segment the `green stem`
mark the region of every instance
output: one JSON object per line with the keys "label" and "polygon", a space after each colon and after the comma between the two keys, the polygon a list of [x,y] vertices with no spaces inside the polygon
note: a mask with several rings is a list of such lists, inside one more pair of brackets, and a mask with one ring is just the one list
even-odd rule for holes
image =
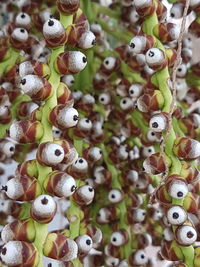
{"label": "green stem", "polygon": [[[64,52],[64,46],[63,46],[52,49],[51,55],[49,64],[51,72],[51,74],[48,81],[52,84],[51,85],[53,89],[53,93],[52,95],[45,103],[42,110],[42,118],[41,122],[43,126],[44,130],[44,133],[40,141],[40,143],[51,141],[52,142],[53,141],[52,126],[49,121],[48,116],[49,116],[49,112],[57,105],[57,89],[59,85],[60,81],[60,74],[57,73],[54,67],[54,64],[56,59],[60,53]],[[34,243],[38,251],[39,255],[39,262],[37,267],[43,267],[43,245],[45,241],[46,237],[48,233],[48,224],[42,224],[35,222],[36,230],[36,237]],[[38,175],[38,181],[42,187],[45,177],[52,171],[52,167],[47,167],[40,165],[37,161]],[[73,16],[71,15],[67,16],[63,14],[61,14],[60,18],[62,23],[65,28],[72,23]]]}

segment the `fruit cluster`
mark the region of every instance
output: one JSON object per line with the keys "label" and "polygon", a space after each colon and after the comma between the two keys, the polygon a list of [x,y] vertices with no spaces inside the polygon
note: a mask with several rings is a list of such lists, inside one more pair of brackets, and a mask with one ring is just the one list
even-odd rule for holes
{"label": "fruit cluster", "polygon": [[[200,141],[200,67],[198,62],[194,64],[192,58],[193,50],[191,38],[199,37],[199,24],[200,0],[171,0],[166,7],[161,0],[115,0],[102,4],[103,1],[77,0],[10,0],[1,2],[2,16],[0,38],[0,123],[1,194],[0,221],[2,225],[0,255],[2,266],[27,267],[58,266],[62,267],[99,266],[116,266],[120,267],[137,266],[162,266],[157,261],[168,260],[172,266],[200,267],[200,250],[196,242],[200,241],[199,213],[200,193],[200,175],[199,171]],[[18,164],[11,177],[6,177],[6,170],[13,161]],[[159,251],[154,258],[147,252],[150,247],[159,247]],[[186,33],[186,20],[192,17],[191,21]],[[60,227],[56,218],[66,223]],[[53,225],[53,230],[48,230]]]}

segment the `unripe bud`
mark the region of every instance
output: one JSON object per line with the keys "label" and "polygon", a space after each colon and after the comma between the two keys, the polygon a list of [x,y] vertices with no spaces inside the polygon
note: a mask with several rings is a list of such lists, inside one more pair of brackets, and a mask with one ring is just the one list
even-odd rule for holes
{"label": "unripe bud", "polygon": [[155,111],[159,110],[163,107],[164,103],[164,99],[161,92],[158,90],[146,90],[143,95],[138,98],[137,102],[137,106],[140,111],[143,112]]}
{"label": "unripe bud", "polygon": [[199,171],[195,166],[191,165],[188,163],[184,161],[182,163],[182,168],[180,174],[180,176],[184,178],[187,182],[188,184],[193,183],[194,183],[200,179],[200,175]]}
{"label": "unripe bud", "polygon": [[30,74],[25,76],[24,76],[22,80],[21,81],[20,86],[23,92],[28,95],[35,101],[43,101],[48,99],[52,95],[53,91],[53,89],[51,85],[45,78]]}
{"label": "unripe bud", "polygon": [[72,14],[76,12],[79,8],[80,4],[80,0],[57,0],[57,6],[60,12],[66,14]]}
{"label": "unripe bud", "polygon": [[161,42],[165,43],[173,41],[178,39],[180,32],[180,26],[178,24],[170,23],[160,23],[155,26],[153,30],[155,35]]}
{"label": "unripe bud", "polygon": [[111,236],[110,241],[113,244],[111,245],[118,246],[122,246],[128,242],[129,240],[128,232],[124,229],[120,229],[120,230],[113,232]]}
{"label": "unripe bud", "polygon": [[56,171],[52,172],[46,177],[43,185],[45,189],[49,194],[54,195],[58,197],[65,197],[65,198],[69,197],[75,192],[76,188],[76,183],[73,177],[64,172],[63,172]]}
{"label": "unripe bud", "polygon": [[30,117],[32,112],[38,108],[39,106],[35,103],[31,101],[22,101],[24,102],[20,102],[17,109],[17,113],[20,119],[23,119],[27,117]]}
{"label": "unripe bud", "polygon": [[78,51],[69,51],[59,54],[58,56],[55,63],[55,67],[56,71],[60,74],[66,75],[67,74],[75,74],[81,71],[86,67],[87,61],[87,60],[84,54]]}
{"label": "unripe bud", "polygon": [[57,98],[58,104],[67,104],[67,102],[71,100],[72,96],[71,92],[68,87],[64,82],[61,82],[58,87],[57,92]]}
{"label": "unripe bud", "polygon": [[93,242],[90,236],[86,235],[82,235],[77,237],[76,236],[75,241],[78,247],[78,250],[79,254],[88,254],[91,249],[92,249],[93,243]]}
{"label": "unripe bud", "polygon": [[165,172],[167,169],[167,165],[171,164],[168,161],[167,163],[167,159],[165,159],[161,153],[155,153],[153,154],[144,160],[143,165],[144,171],[150,174],[159,174]]}
{"label": "unripe bud", "polygon": [[38,75],[38,76],[46,78],[49,77],[50,73],[50,69],[48,65],[39,61],[33,60],[29,60],[31,61],[26,61],[21,63],[19,66],[19,74],[21,78],[22,78],[27,75]]}
{"label": "unripe bud", "polygon": [[29,143],[33,143],[37,141],[42,137],[43,133],[43,128],[42,124],[38,121],[28,120],[24,120],[22,121],[17,121],[11,124],[9,131],[9,134],[12,139],[20,143],[24,144]]}
{"label": "unripe bud", "polygon": [[68,34],[68,38],[67,43],[72,46],[83,49],[88,49],[95,45],[96,41],[95,40],[95,36],[92,31],[87,30],[84,26],[76,25],[70,25],[67,29]]}
{"label": "unripe bud", "polygon": [[31,217],[36,221],[40,223],[44,224],[48,223],[53,220],[57,208],[56,203],[52,197],[48,195],[41,195],[35,199],[32,203],[31,210]]}
{"label": "unripe bud", "polygon": [[168,114],[163,112],[155,115],[151,118],[149,123],[150,129],[156,132],[161,132],[165,130],[167,130],[168,126]]}
{"label": "unripe bud", "polygon": [[87,185],[82,185],[84,186],[79,187],[75,192],[73,195],[73,198],[76,203],[81,206],[89,205],[93,200],[94,198],[94,189],[91,187]]}
{"label": "unripe bud", "polygon": [[130,45],[130,51],[134,53],[134,54],[138,54],[145,53],[151,48],[155,45],[155,38],[151,35],[137,35],[131,40]]}
{"label": "unripe bud", "polygon": [[180,225],[182,226],[178,226],[175,231],[175,238],[178,244],[180,244],[182,246],[189,246],[193,244],[196,240],[197,238],[197,233],[194,227],[190,225]]}
{"label": "unripe bud", "polygon": [[77,258],[78,251],[78,247],[75,241],[71,239],[70,239],[63,235],[61,234],[51,233],[47,235],[47,237],[43,246],[43,252],[45,256],[51,258],[62,261],[67,261],[67,262]]}
{"label": "unripe bud", "polygon": [[9,242],[5,244],[1,250],[0,256],[3,262],[8,266],[29,266],[36,267],[38,263],[39,259],[39,256],[37,251],[34,245],[30,243],[18,241],[9,241]]}
{"label": "unripe bud", "polygon": [[46,166],[51,166],[49,167],[55,166],[63,161],[65,154],[64,150],[62,146],[52,142],[44,142],[46,143],[41,143],[38,148],[36,156],[37,160],[41,165]]}
{"label": "unripe bud", "polygon": [[19,176],[25,176],[38,177],[38,172],[36,160],[30,160],[26,161],[18,165],[16,171],[16,175]]}
{"label": "unripe bud", "polygon": [[3,154],[7,156],[5,157],[11,157],[15,152],[15,144],[12,142],[8,140],[4,139],[0,139],[0,149]]}
{"label": "unripe bud", "polygon": [[168,62],[164,51],[158,48],[150,48],[146,53],[145,58],[146,56],[146,61],[149,67],[152,69],[157,71],[163,69],[167,66]]}
{"label": "unripe bud", "polygon": [[65,129],[73,127],[78,123],[78,111],[74,108],[72,107],[73,103],[71,105],[69,101],[68,103],[59,105],[53,108],[49,115],[49,120],[52,124],[58,128],[63,129]]}
{"label": "unripe bud", "polygon": [[200,155],[200,142],[197,141],[193,139],[186,137],[180,137],[175,140],[175,141],[173,149],[174,154],[180,158],[186,160],[192,160],[198,158]]}
{"label": "unripe bud", "polygon": [[10,123],[12,119],[12,115],[10,111],[7,106],[2,106],[4,105],[0,106],[0,123],[2,124],[6,124]]}
{"label": "unripe bud", "polygon": [[51,18],[43,24],[43,34],[48,46],[51,47],[56,47],[61,46],[65,44],[67,40],[67,36],[64,28],[60,21],[52,18]]}
{"label": "unripe bud", "polygon": [[36,234],[34,223],[31,219],[26,219],[28,220],[15,220],[12,222],[4,226],[4,227],[1,232],[1,237],[2,241],[6,243],[9,241],[14,240],[30,242],[33,242],[35,238],[35,232]]}
{"label": "unripe bud", "polygon": [[0,87],[0,105],[7,106],[11,105],[10,104],[9,97],[6,91],[3,87]]}
{"label": "unripe bud", "polygon": [[21,176],[18,178],[14,178],[10,179],[7,183],[3,188],[5,190],[6,194],[10,199],[22,201],[29,201],[34,199],[39,195],[41,194],[41,189],[39,184],[36,178],[32,177],[25,176]]}
{"label": "unripe bud", "polygon": [[144,18],[145,17],[152,15],[155,11],[156,10],[155,3],[153,0],[134,0],[134,3],[136,10],[140,17]]}
{"label": "unripe bud", "polygon": [[165,259],[171,261],[178,261],[183,260],[184,257],[182,252],[181,249],[176,242],[176,241],[172,240],[174,241],[166,241],[162,242],[161,251],[161,256]]}

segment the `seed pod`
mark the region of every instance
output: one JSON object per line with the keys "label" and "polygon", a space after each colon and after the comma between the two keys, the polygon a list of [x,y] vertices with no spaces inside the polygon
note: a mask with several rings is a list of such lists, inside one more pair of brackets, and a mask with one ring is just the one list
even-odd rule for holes
{"label": "seed pod", "polygon": [[79,120],[76,127],[74,131],[74,135],[80,138],[84,138],[90,135],[92,128],[93,125],[91,121],[87,118],[83,118]]}
{"label": "seed pod", "polygon": [[18,115],[20,119],[25,119],[26,117],[30,117],[32,112],[38,108],[39,106],[35,103],[31,101],[23,101],[19,103],[17,110],[17,115]]}
{"label": "seed pod", "polygon": [[180,32],[180,26],[178,24],[170,23],[160,23],[155,26],[153,30],[155,36],[163,43],[165,43],[173,41],[178,39]]}
{"label": "seed pod", "polygon": [[87,60],[84,54],[78,51],[69,51],[67,52],[66,52],[59,54],[55,62],[55,68],[58,73],[63,75],[70,74],[75,74],[81,71],[86,67],[87,61]]}
{"label": "seed pod", "polygon": [[69,45],[82,49],[88,49],[94,46],[96,42],[95,40],[95,36],[92,31],[85,29],[85,27],[84,26],[76,25],[70,25],[67,29],[68,35],[68,39],[67,41]]}
{"label": "seed pod", "polygon": [[27,33],[26,29],[22,28],[15,28],[12,33],[10,37],[10,42],[13,48],[21,50],[22,49],[26,47],[28,40],[28,31]]}
{"label": "seed pod", "polygon": [[187,68],[188,68],[186,64],[182,64],[178,66],[180,67],[177,68],[177,71],[176,76],[179,78],[185,78],[187,73]]}
{"label": "seed pod", "polygon": [[26,161],[18,165],[16,171],[16,176],[23,176],[38,177],[38,171],[37,167],[36,160],[30,160]]}
{"label": "seed pod", "polygon": [[185,210],[180,206],[175,206],[174,204],[167,212],[167,219],[170,224],[175,225],[180,225],[184,223],[187,219],[187,214]]}
{"label": "seed pod", "polygon": [[95,243],[96,244],[101,242],[103,237],[102,232],[100,229],[92,225],[87,225],[87,233],[92,239],[93,243]]}
{"label": "seed pod", "polygon": [[167,170],[167,166],[171,165],[170,164],[169,161],[162,156],[161,153],[155,153],[153,154],[144,160],[143,165],[144,170],[146,173],[153,174],[159,174],[165,172]]}
{"label": "seed pod", "polygon": [[51,85],[45,78],[30,74],[25,76],[24,76],[22,80],[21,81],[20,86],[23,92],[28,95],[35,101],[42,101],[46,100],[52,96],[53,90],[52,86]]}
{"label": "seed pod", "polygon": [[98,100],[101,104],[106,106],[110,104],[111,100],[111,96],[110,93],[104,92],[106,93],[101,93],[98,98]]}
{"label": "seed pod", "polygon": [[18,241],[10,241],[4,245],[1,249],[1,251],[0,256],[3,262],[8,266],[33,266],[33,267],[37,266],[37,265],[39,261],[39,256],[37,251],[34,245],[30,243]]}
{"label": "seed pod", "polygon": [[146,216],[146,211],[144,209],[136,208],[138,209],[131,208],[130,210],[129,208],[127,215],[127,219],[130,224],[139,223],[140,223],[144,221]]}
{"label": "seed pod", "polygon": [[61,46],[65,44],[67,40],[67,36],[63,25],[59,22],[61,21],[51,18],[43,24],[43,34],[47,44],[50,47],[57,47]]}
{"label": "seed pod", "polygon": [[41,189],[39,184],[36,178],[32,177],[25,176],[21,176],[18,178],[13,178],[8,181],[6,185],[6,186],[3,187],[3,190],[5,190],[7,196],[11,199],[21,201],[29,201],[34,199],[39,195],[41,194]]}
{"label": "seed pod", "polygon": [[156,111],[160,110],[163,106],[164,102],[164,99],[161,92],[158,90],[146,90],[144,94],[138,98],[137,102],[137,106],[140,111],[143,112]]}
{"label": "seed pod", "polygon": [[200,143],[197,141],[193,139],[186,137],[180,137],[175,140],[173,150],[174,154],[180,158],[186,160],[190,160],[197,159],[200,155]]}
{"label": "seed pod", "polygon": [[132,99],[128,97],[124,97],[126,98],[122,98],[119,104],[120,108],[125,112],[128,113],[132,110],[134,109],[134,104]]}
{"label": "seed pod", "polygon": [[73,177],[64,172],[55,171],[50,173],[49,173],[45,179],[44,183],[43,185],[45,189],[49,194],[54,195],[58,197],[65,197],[65,198],[70,196],[75,192],[76,188],[76,183]]}
{"label": "seed pod", "polygon": [[19,74],[21,78],[22,78],[27,75],[37,75],[41,77],[48,78],[50,75],[50,69],[48,65],[39,61],[33,60],[29,60],[31,61],[26,61],[22,62],[19,66]]}
{"label": "seed pod", "polygon": [[8,95],[6,91],[3,87],[0,87],[0,105],[5,106],[10,106],[9,96]]}
{"label": "seed pod", "polygon": [[129,240],[128,232],[124,229],[120,229],[120,230],[113,232],[111,236],[110,241],[114,246],[121,246],[127,243]]}
{"label": "seed pod", "polygon": [[93,175],[95,183],[96,184],[98,185],[103,184],[108,184],[106,185],[110,184],[112,179],[111,174],[109,171],[102,166],[97,166],[99,167],[95,167]]}
{"label": "seed pod", "polygon": [[130,255],[129,260],[130,267],[131,266],[138,266],[145,265],[148,261],[148,259],[146,253],[142,250],[138,250],[134,252]]}
{"label": "seed pod", "polygon": [[156,132],[161,132],[165,130],[167,130],[169,121],[169,118],[168,113],[163,112],[155,115],[151,118],[149,123],[150,129]]}
{"label": "seed pod", "polygon": [[56,212],[57,206],[56,208],[56,203],[52,197],[48,195],[40,195],[32,202],[31,211],[31,217],[36,221],[42,224],[44,224],[48,223],[53,220],[54,216]]}
{"label": "seed pod", "polygon": [[176,242],[176,241],[172,240],[174,241],[163,241],[161,247],[161,256],[165,259],[171,261],[179,261],[183,259],[184,259],[183,253],[182,253],[181,249]]}
{"label": "seed pod", "polygon": [[67,237],[61,234],[53,233],[49,233],[51,234],[48,234],[44,244],[43,247],[43,254],[47,257],[58,260],[63,261],[69,261],[77,258],[78,251],[78,247],[75,241],[71,239],[67,238]]}
{"label": "seed pod", "polygon": [[37,141],[42,137],[43,133],[43,128],[42,124],[38,121],[28,120],[25,120],[21,121],[15,121],[15,122],[11,124],[9,131],[10,137],[14,140],[20,143],[24,144],[29,143],[33,143]]}
{"label": "seed pod", "polygon": [[130,42],[130,51],[134,53],[134,54],[138,54],[145,53],[151,48],[155,45],[155,38],[151,35],[136,35]]}
{"label": "seed pod", "polygon": [[76,126],[76,125],[78,122],[78,111],[74,108],[72,107],[73,103],[67,102],[69,103],[58,105],[53,108],[49,115],[49,120],[52,124],[58,128],[63,129],[63,130],[69,128]]}
{"label": "seed pod", "polygon": [[167,191],[171,197],[176,199],[180,199],[184,198],[187,194],[189,190],[186,182],[183,178],[178,175],[170,175],[167,179],[166,183],[166,187]]}
{"label": "seed pod", "polygon": [[170,11],[170,16],[173,18],[178,19],[182,18],[184,10],[184,4],[182,3],[174,3]]}
{"label": "seed pod", "polygon": [[104,207],[100,209],[97,215],[96,220],[98,224],[106,224],[112,222],[117,221],[119,217],[120,211],[116,206],[106,206],[108,207]]}
{"label": "seed pod", "polygon": [[19,13],[18,13],[15,19],[15,24],[17,27],[21,27],[27,29],[25,30],[29,30],[31,27],[31,20],[30,16],[26,13],[21,12]]}
{"label": "seed pod", "polygon": [[96,147],[91,147],[89,148],[84,150],[83,153],[84,158],[86,159],[88,163],[93,164],[98,161],[102,158],[102,150],[101,152],[100,148]]}
{"label": "seed pod", "polygon": [[119,203],[123,200],[124,196],[123,197],[123,192],[121,190],[117,189],[114,189],[110,190],[110,191],[108,195],[108,200],[112,203],[114,204]]}
{"label": "seed pod", "polygon": [[108,76],[113,72],[117,72],[119,70],[120,66],[120,59],[115,57],[110,56],[110,57],[105,58],[102,65],[101,64],[100,70],[102,73]]}
{"label": "seed pod", "polygon": [[71,92],[68,87],[65,83],[61,82],[58,87],[57,92],[57,98],[58,104],[67,104],[67,102],[71,100],[72,96]]}
{"label": "seed pod", "polygon": [[80,156],[75,162],[74,161],[70,167],[69,166],[68,172],[75,178],[80,178],[78,179],[82,178],[81,179],[85,178],[86,175],[88,171],[88,163],[84,158],[80,158]]}
{"label": "seed pod", "polygon": [[29,242],[33,242],[35,238],[35,229],[34,222],[30,219],[26,219],[28,220],[15,220],[12,222],[4,226],[4,227],[1,232],[1,237],[2,241],[6,243],[12,240],[24,241]]}
{"label": "seed pod", "polygon": [[74,1],[68,0],[57,0],[57,4],[56,2],[59,11],[62,13],[67,14],[74,14],[79,8],[80,4],[80,0],[72,0]]}
{"label": "seed pod", "polygon": [[65,153],[65,152],[62,146],[52,142],[44,142],[44,143],[39,144],[36,156],[37,161],[43,166],[48,166],[52,167],[55,166],[63,161]]}
{"label": "seed pod", "polygon": [[196,241],[197,237],[197,233],[194,227],[190,225],[185,225],[178,226],[175,231],[175,238],[178,244],[182,246],[189,246],[191,245]]}
{"label": "seed pod", "polygon": [[10,123],[12,119],[12,115],[8,107],[6,106],[0,106],[0,123],[2,124],[6,124]]}
{"label": "seed pod", "polygon": [[73,198],[76,203],[81,206],[89,205],[93,200],[94,198],[94,189],[91,187],[87,185],[82,185],[84,186],[79,187],[75,192],[73,195]]}
{"label": "seed pod", "polygon": [[119,262],[119,259],[111,256],[106,256],[104,260],[107,266],[111,267],[113,266],[115,266],[113,267],[118,266]]}
{"label": "seed pod", "polygon": [[12,142],[8,140],[4,139],[0,139],[0,148],[1,152],[9,158],[10,157],[15,153],[15,144]]}
{"label": "seed pod", "polygon": [[167,66],[168,62],[164,51],[158,48],[152,48],[147,51],[145,56],[146,58],[147,65],[152,69],[156,71],[163,69]]}
{"label": "seed pod", "polygon": [[188,48],[183,48],[181,52],[181,56],[184,64],[185,62],[186,64],[190,62],[192,58],[193,54],[193,53],[192,49]]}
{"label": "seed pod", "polygon": [[83,255],[90,253],[88,252],[92,249],[93,245],[93,242],[90,236],[86,235],[83,235],[76,237],[74,241],[75,241],[78,247],[78,250],[79,254],[85,254]]}
{"label": "seed pod", "polygon": [[134,3],[136,10],[140,17],[144,18],[145,17],[152,15],[156,10],[155,2],[152,0],[135,0]]}

